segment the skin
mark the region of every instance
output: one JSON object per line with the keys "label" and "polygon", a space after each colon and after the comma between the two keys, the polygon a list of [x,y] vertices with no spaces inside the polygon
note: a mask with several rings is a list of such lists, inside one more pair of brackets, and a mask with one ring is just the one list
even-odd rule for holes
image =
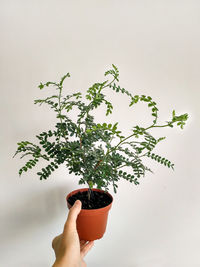
{"label": "skin", "polygon": [[74,203],[73,207],[71,207],[69,211],[67,220],[64,226],[64,228],[63,233],[58,236],[55,237],[52,242],[52,246],[54,250],[56,258],[55,262],[52,267],[87,267],[86,263],[84,260],[84,258],[88,252],[93,246],[94,245],[94,241],[90,241],[80,240],[79,239],[78,233],[76,227],[76,222],[78,214],[80,213],[82,204],[80,200],[78,200]]}

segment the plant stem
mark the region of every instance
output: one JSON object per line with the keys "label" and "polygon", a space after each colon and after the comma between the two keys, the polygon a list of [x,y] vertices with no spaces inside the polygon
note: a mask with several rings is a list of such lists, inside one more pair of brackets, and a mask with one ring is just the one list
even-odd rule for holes
{"label": "plant stem", "polygon": [[[62,115],[61,112],[62,111],[61,106],[61,98],[62,86],[59,86],[58,84],[59,93],[58,97],[58,101],[59,107],[58,112],[60,116],[61,128],[62,131],[66,142],[67,142],[67,137],[66,139],[65,133],[62,127],[63,122],[61,116]],[[60,135],[59,137],[59,143],[60,141]]]}
{"label": "plant stem", "polygon": [[88,198],[89,202],[91,198],[91,190],[92,189],[88,188]]}
{"label": "plant stem", "polygon": [[[134,133],[130,135],[119,142],[115,147],[110,149],[110,150],[108,149],[105,156],[104,155],[103,159],[99,160],[94,168],[94,172],[101,163],[102,162],[104,161],[108,154],[112,153],[111,152],[116,150],[119,146],[119,145],[123,143],[124,144],[128,142],[124,142],[128,139],[134,136],[135,135],[137,134]],[[145,131],[152,128],[165,127],[169,126],[169,124],[163,125],[156,125],[154,124],[144,129],[144,131]],[[124,165],[117,168],[118,169],[123,167],[127,165],[125,163]],[[141,157],[142,157],[146,155],[146,153],[140,156]],[[132,141],[135,143],[139,143],[140,142]]]}
{"label": "plant stem", "polygon": [[101,90],[111,85],[116,79],[115,77],[110,83],[102,87]]}
{"label": "plant stem", "polygon": [[[158,128],[165,127],[169,126],[169,124],[163,125],[154,125],[154,124],[150,126],[145,129],[145,131],[151,128]],[[173,123],[175,122],[170,122]]]}
{"label": "plant stem", "polygon": [[[137,134],[134,133],[130,135],[119,142],[114,148],[107,152],[108,155],[111,151],[116,150],[116,149],[120,144],[125,143],[123,142],[135,135]],[[144,131],[145,131],[152,128],[157,128],[160,127],[158,128],[165,127],[169,126],[169,124],[163,125],[154,125],[154,124],[144,129]],[[172,123],[174,123],[173,121]]]}
{"label": "plant stem", "polygon": [[92,193],[93,184],[92,181],[89,181],[87,182],[89,186],[88,191],[88,200],[90,201]]}
{"label": "plant stem", "polygon": [[100,159],[97,163],[94,168],[94,172],[96,170],[101,163],[102,161],[102,159]]}
{"label": "plant stem", "polygon": [[[110,149],[110,150],[108,149],[106,154],[105,157],[100,161],[104,161],[104,160],[108,154],[112,153],[111,152],[116,150],[119,146],[119,145],[123,143],[124,144],[128,142],[123,142],[130,138],[134,136],[135,135],[137,134],[134,133],[130,135],[119,142],[115,147]],[[144,131],[145,131],[149,129],[159,127],[159,128],[164,127],[170,126],[168,125],[170,124],[162,125],[154,125],[154,124],[144,129]],[[144,154],[139,157],[141,157],[145,156],[145,154]],[[132,141],[136,143],[138,142],[134,141]],[[174,123],[173,121],[172,123]],[[120,166],[119,168],[121,168]]]}

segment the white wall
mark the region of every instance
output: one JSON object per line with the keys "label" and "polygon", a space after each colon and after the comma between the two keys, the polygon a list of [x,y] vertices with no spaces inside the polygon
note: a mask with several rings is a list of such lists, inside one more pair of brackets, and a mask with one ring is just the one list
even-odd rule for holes
{"label": "white wall", "polygon": [[[46,181],[39,181],[36,168],[19,178],[18,170],[25,162],[17,158],[12,159],[17,142],[24,140],[36,141],[35,135],[52,127],[55,120],[54,114],[46,106],[40,107],[33,104],[33,99],[42,98],[44,93],[37,88],[40,81],[57,80],[68,71],[72,74],[66,85],[66,92],[85,90],[94,82],[103,80],[103,74],[114,62],[120,70],[120,84],[135,94],[146,94],[152,96],[160,108],[160,120],[164,122],[170,118],[172,109],[180,113],[189,113],[190,120],[183,131],[177,128],[155,131],[156,136],[167,135],[167,140],[160,144],[159,153],[175,163],[175,172],[154,163],[149,163],[156,174],[147,174],[138,187],[120,180],[118,193],[114,197],[113,207],[110,213],[106,235],[102,240],[97,241],[93,249],[86,258],[89,267],[122,267],[193,267],[200,266],[199,246],[200,242],[200,222],[199,137],[200,57],[200,2],[196,0],[184,1],[142,0],[128,1],[100,0],[71,1],[53,0],[44,1],[0,0],[0,70],[1,92],[0,118],[1,124],[0,140],[1,144],[0,229],[0,267],[37,267],[51,266],[54,260],[54,254],[51,248],[51,239],[61,231],[68,212],[64,197],[71,191],[79,187],[77,178],[69,174],[63,167],[57,171]],[[139,120],[148,121],[148,109],[141,104],[130,113],[125,101],[121,101],[113,94],[118,105],[115,118],[126,133]]]}

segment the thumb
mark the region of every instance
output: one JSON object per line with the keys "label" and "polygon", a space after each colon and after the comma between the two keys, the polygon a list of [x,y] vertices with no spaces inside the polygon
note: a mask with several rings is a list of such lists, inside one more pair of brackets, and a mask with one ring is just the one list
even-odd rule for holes
{"label": "thumb", "polygon": [[75,228],[76,230],[76,222],[78,215],[79,214],[81,210],[82,204],[80,200],[76,200],[74,204],[70,209],[68,215],[67,220],[64,227],[64,232],[67,227],[71,228]]}

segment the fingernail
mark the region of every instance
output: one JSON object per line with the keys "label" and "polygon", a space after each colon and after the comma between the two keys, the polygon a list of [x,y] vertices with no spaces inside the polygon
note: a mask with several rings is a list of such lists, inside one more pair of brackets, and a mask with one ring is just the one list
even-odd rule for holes
{"label": "fingernail", "polygon": [[75,203],[75,205],[79,205],[80,201],[81,200],[76,200]]}

